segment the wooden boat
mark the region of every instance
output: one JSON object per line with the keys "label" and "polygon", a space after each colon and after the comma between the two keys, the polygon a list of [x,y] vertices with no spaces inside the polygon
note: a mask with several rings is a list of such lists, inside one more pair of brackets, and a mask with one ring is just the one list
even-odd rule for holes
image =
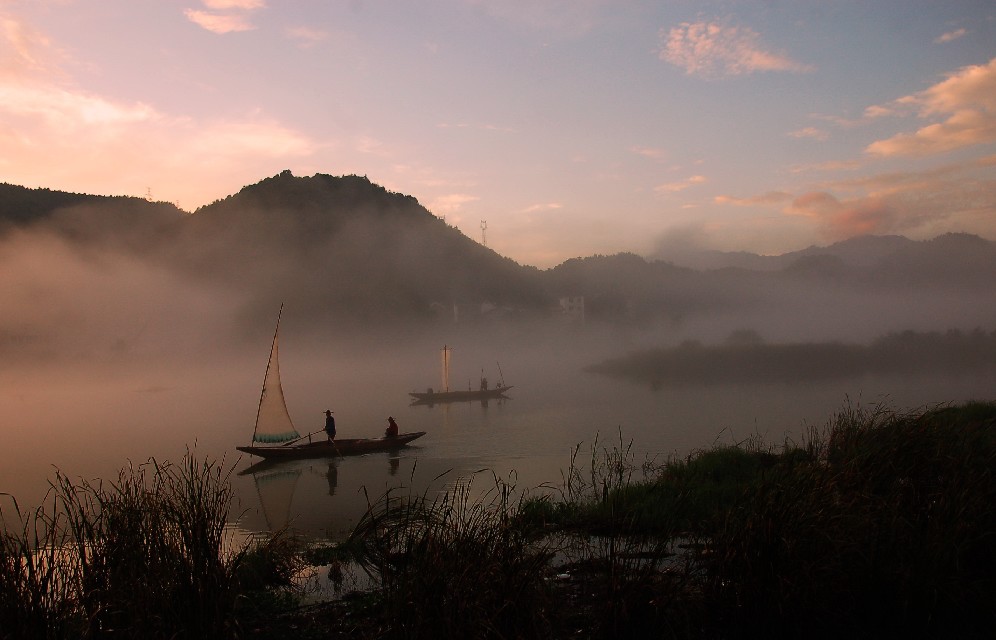
{"label": "wooden boat", "polygon": [[[258,408],[252,443],[247,446],[236,446],[237,450],[267,459],[281,459],[334,457],[400,449],[426,433],[422,432],[402,433],[396,436],[379,438],[337,439],[330,442],[321,430],[301,436],[293,424],[287,408],[280,380],[278,335],[283,306],[280,306]],[[311,441],[315,433],[323,433],[317,441]]]}
{"label": "wooden boat", "polygon": [[[449,386],[450,353],[452,349],[445,345],[442,349],[442,391],[435,391],[430,388],[423,392],[410,392],[409,395],[414,399],[412,404],[430,404],[463,401],[498,399],[506,398],[505,393],[513,387],[505,384],[503,378],[499,380],[498,386],[489,387],[488,381],[482,372],[479,389],[451,390]],[[499,373],[501,372],[499,364]]]}
{"label": "wooden boat", "polygon": [[317,441],[286,446],[241,446],[235,447],[240,451],[268,459],[291,459],[333,457],[395,450],[405,447],[412,441],[424,435],[425,432],[401,433],[396,437],[344,439],[336,439],[332,441]]}

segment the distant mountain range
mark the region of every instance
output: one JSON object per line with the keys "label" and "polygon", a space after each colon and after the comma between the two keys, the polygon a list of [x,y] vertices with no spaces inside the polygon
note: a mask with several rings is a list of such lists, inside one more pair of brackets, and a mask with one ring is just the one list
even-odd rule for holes
{"label": "distant mountain range", "polygon": [[648,258],[664,260],[696,270],[737,269],[766,272],[805,268],[820,263],[829,268],[834,264],[847,268],[874,269],[917,268],[917,263],[939,260],[961,262],[968,266],[984,267],[996,244],[971,234],[949,233],[927,241],[915,241],[896,235],[876,236],[868,235],[855,237],[826,246],[812,246],[802,250],[771,256],[764,256],[746,252],[726,252],[711,250],[661,250]]}
{"label": "distant mountain range", "polygon": [[477,243],[426,210],[414,197],[388,191],[361,176],[294,176],[287,170],[188,214],[170,204],[140,199],[75,194],[0,184],[0,247],[22,233],[50,233],[81,250],[118,252],[232,292],[244,298],[246,315],[269,318],[279,302],[293,303],[298,312],[317,320],[334,318],[364,325],[495,319],[544,318],[560,314],[559,299],[583,296],[586,320],[644,325],[688,322],[704,316],[791,307],[803,298],[815,309],[818,299],[846,290],[867,295],[903,291],[932,298],[940,290],[969,291],[985,300],[996,278],[996,243],[968,234],[949,234],[924,242],[896,236],[867,236],[777,256],[712,252],[645,258],[632,254],[574,258],[546,271],[521,265]]}

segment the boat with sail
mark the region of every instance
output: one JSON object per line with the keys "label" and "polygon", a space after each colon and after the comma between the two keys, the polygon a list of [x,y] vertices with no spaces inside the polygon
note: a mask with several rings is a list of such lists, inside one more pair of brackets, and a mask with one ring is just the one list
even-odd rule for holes
{"label": "boat with sail", "polygon": [[301,436],[295,427],[288,411],[280,379],[279,354],[279,329],[283,308],[282,304],[277,320],[259,402],[255,427],[251,444],[247,446],[236,446],[237,450],[266,459],[289,459],[333,457],[399,449],[425,434],[424,431],[404,433],[389,437],[373,438],[339,438],[329,441],[323,437],[313,441],[311,437],[323,431],[317,431]]}
{"label": "boat with sail", "polygon": [[430,388],[423,392],[410,392],[409,395],[413,398],[412,405],[443,403],[459,401],[467,401],[497,399],[507,399],[504,393],[510,390],[513,386],[505,385],[499,364],[499,383],[495,386],[490,388],[488,380],[482,371],[478,388],[474,389],[469,386],[467,390],[450,389],[449,385],[451,348],[445,345],[441,351],[441,376],[442,390],[436,391]]}

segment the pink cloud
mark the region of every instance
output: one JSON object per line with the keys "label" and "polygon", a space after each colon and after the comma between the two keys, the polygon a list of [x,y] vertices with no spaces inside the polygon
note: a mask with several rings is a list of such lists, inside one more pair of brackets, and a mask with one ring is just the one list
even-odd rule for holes
{"label": "pink cloud", "polygon": [[667,154],[663,149],[646,147],[633,147],[629,150],[635,154],[654,161],[661,161],[667,158]]}
{"label": "pink cloud", "polygon": [[795,62],[785,55],[766,50],[761,42],[760,35],[748,27],[727,26],[716,22],[705,22],[687,23],[660,32],[661,39],[665,41],[659,55],[660,59],[684,69],[688,75],[717,76],[740,75],[763,71],[809,72],[813,70],[812,66]]}
{"label": "pink cloud", "polygon": [[674,193],[682,191],[692,186],[705,183],[708,179],[704,176],[700,175],[694,175],[682,181],[662,184],[654,187],[654,191],[661,193]]}
{"label": "pink cloud", "polygon": [[894,230],[896,223],[896,212],[884,199],[871,197],[861,198],[848,201],[841,201],[827,192],[810,192],[795,198],[787,209],[787,213],[811,218],[818,222],[825,236],[833,240],[838,240],[865,234],[881,234]]}
{"label": "pink cloud", "polygon": [[715,196],[714,201],[718,204],[730,204],[740,206],[748,206],[774,204],[791,199],[791,194],[781,191],[770,191],[763,194],[742,198],[724,195]]}
{"label": "pink cloud", "polygon": [[265,0],[203,0],[204,5],[210,9],[221,10],[228,10],[232,9],[243,10],[253,10],[265,7]]}
{"label": "pink cloud", "polygon": [[550,203],[544,203],[531,205],[522,210],[523,213],[532,213],[544,211],[549,211],[561,209],[564,206],[560,203],[552,202]]}
{"label": "pink cloud", "polygon": [[904,106],[915,105],[921,118],[941,117],[942,121],[929,124],[912,133],[901,133],[887,139],[874,142],[865,149],[871,155],[886,157],[895,156],[920,156],[940,153],[972,145],[996,142],[996,57],[986,64],[965,67],[951,74],[943,81],[917,94],[901,98],[895,102]]}
{"label": "pink cloud", "polygon": [[460,211],[463,207],[466,204],[480,200],[479,197],[467,194],[459,193],[454,193],[440,196],[434,199],[429,205],[428,209],[438,215],[442,215],[451,214]]}
{"label": "pink cloud", "polygon": [[329,38],[329,34],[325,31],[304,26],[286,28],[285,34],[290,38],[298,41],[304,47],[312,46]]}
{"label": "pink cloud", "polygon": [[939,44],[951,42],[960,38],[967,34],[967,30],[963,28],[958,28],[960,29],[945,33],[935,39],[934,42]]}
{"label": "pink cloud", "polygon": [[219,14],[191,9],[185,9],[184,14],[190,21],[211,32],[221,34],[233,32],[241,32],[255,29],[246,16],[233,14]]}
{"label": "pink cloud", "polygon": [[58,52],[46,36],[17,20],[0,15],[0,80],[23,80],[34,76],[61,75],[57,67]]}
{"label": "pink cloud", "polygon": [[829,134],[827,131],[813,127],[808,127],[790,132],[788,136],[801,139],[807,138],[819,141],[825,141],[829,139]]}

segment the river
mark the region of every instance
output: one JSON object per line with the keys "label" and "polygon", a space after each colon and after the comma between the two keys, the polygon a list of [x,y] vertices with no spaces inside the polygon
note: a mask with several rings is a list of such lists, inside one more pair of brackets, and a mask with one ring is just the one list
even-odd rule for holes
{"label": "river", "polygon": [[254,461],[233,448],[250,440],[268,344],[241,354],[200,352],[153,361],[134,359],[126,363],[80,361],[25,370],[0,369],[0,411],[4,424],[5,443],[0,457],[0,507],[9,510],[14,496],[22,510],[40,505],[56,468],[72,478],[115,478],[119,468],[149,460],[179,460],[188,449],[198,456],[216,459],[229,469],[237,500],[232,509],[233,525],[247,531],[267,531],[289,525],[313,537],[342,539],[363,514],[369,502],[389,490],[432,495],[472,478],[475,495],[486,495],[498,477],[526,492],[561,488],[575,448],[580,447],[579,462],[587,461],[593,444],[611,447],[631,444],[635,463],[650,459],[661,461],[719,443],[730,444],[756,436],[773,445],[802,439],[811,427],[820,428],[847,404],[871,408],[880,403],[902,410],[947,403],[996,399],[996,372],[940,377],[920,373],[772,384],[750,383],[653,388],[584,372],[584,367],[613,352],[615,345],[593,348],[584,341],[537,341],[511,348],[499,338],[473,343],[454,341],[451,386],[475,385],[482,371],[496,382],[499,365],[506,383],[514,386],[507,400],[410,407],[407,392],[439,385],[438,352],[443,335],[414,344],[393,343],[371,357],[361,357],[366,345],[297,343],[288,335],[282,346],[283,385],[292,417],[303,434],[321,428],[326,407],[335,411],[340,437],[377,437],[392,414],[403,430],[428,432],[406,450],[329,460],[287,462],[246,474]]}

